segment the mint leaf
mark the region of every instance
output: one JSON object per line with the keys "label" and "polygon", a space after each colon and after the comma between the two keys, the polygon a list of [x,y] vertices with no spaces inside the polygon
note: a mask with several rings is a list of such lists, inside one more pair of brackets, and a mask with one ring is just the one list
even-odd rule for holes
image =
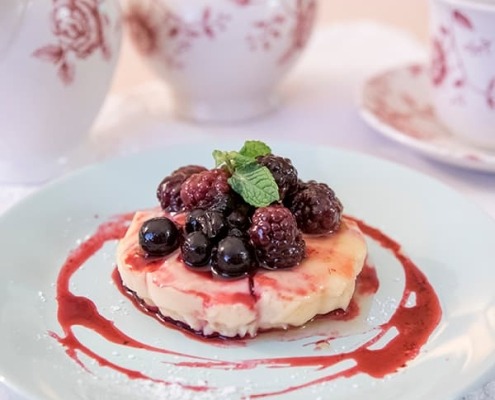
{"label": "mint leaf", "polygon": [[264,207],[269,205],[274,202],[279,200],[279,194],[278,187],[270,171],[265,167],[254,163],[252,163],[245,166],[237,168],[229,179],[229,183],[233,190],[243,197],[244,200],[249,204],[255,207]]}
{"label": "mint leaf", "polygon": [[239,152],[235,151],[226,151],[214,150],[213,155],[217,168],[222,167],[226,168],[231,175],[228,182],[233,190],[243,197],[246,202],[256,207],[263,207],[279,200],[279,190],[272,174],[268,168],[257,163],[256,158],[264,155],[271,154],[271,148],[262,142],[253,140],[246,142]]}
{"label": "mint leaf", "polygon": [[256,159],[254,158],[242,155],[235,151],[226,151],[214,150],[212,154],[215,160],[216,168],[224,165],[228,168],[231,173],[233,173],[234,169],[239,167],[243,167],[256,162]]}
{"label": "mint leaf", "polygon": [[217,168],[223,164],[227,163],[228,159],[228,152],[221,151],[219,150],[214,150],[212,154],[215,161],[215,165]]}
{"label": "mint leaf", "polygon": [[255,157],[271,154],[271,150],[270,147],[261,141],[251,140],[253,141],[245,141],[243,146],[239,152],[240,155],[252,158],[257,158]]}
{"label": "mint leaf", "polygon": [[236,152],[231,152],[236,154],[232,154],[232,161],[234,164],[236,168],[242,168],[247,166],[250,164],[256,163],[256,159],[251,157],[246,156]]}
{"label": "mint leaf", "polygon": [[236,160],[238,157],[238,153],[234,151],[225,151],[214,150],[212,154],[215,160],[216,168],[223,166],[227,168],[230,173],[233,173],[236,167]]}

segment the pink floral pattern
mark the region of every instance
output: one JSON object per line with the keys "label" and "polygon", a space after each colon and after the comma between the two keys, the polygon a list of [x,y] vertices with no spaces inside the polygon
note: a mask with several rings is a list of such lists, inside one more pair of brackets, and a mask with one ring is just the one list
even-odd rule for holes
{"label": "pink floral pattern", "polygon": [[170,67],[176,69],[184,68],[182,56],[193,47],[195,41],[202,38],[213,40],[220,34],[226,30],[231,18],[228,14],[214,12],[210,7],[206,7],[202,10],[200,20],[192,22],[186,21],[156,0],[147,6],[139,3],[133,3],[124,19],[134,42],[141,53],[146,55],[157,54],[157,50],[163,51],[164,62]]}
{"label": "pink floral pattern", "polygon": [[[488,171],[495,171],[495,157],[492,153],[477,149],[453,139],[452,135],[436,115],[431,99],[427,94],[431,76],[428,76],[428,68],[420,64],[415,64],[405,67],[401,67],[382,73],[367,81],[363,88],[362,109],[367,121],[381,133],[388,137],[435,159],[477,170]],[[492,85],[492,94],[495,103],[495,79]]]}
{"label": "pink floral pattern", "polygon": [[284,15],[276,14],[269,19],[255,22],[254,27],[255,32],[248,35],[247,40],[249,46],[252,51],[260,49],[267,51],[271,49],[274,41],[281,37],[283,28],[287,20]]}
{"label": "pink floral pattern", "polygon": [[316,0],[297,0],[296,8],[294,15],[296,23],[292,33],[292,41],[290,46],[280,58],[279,62],[283,64],[287,62],[291,59],[303,49],[308,41],[312,31],[312,29],[316,15]]}
{"label": "pink floral pattern", "polygon": [[[487,105],[491,108],[495,110],[495,104],[494,93],[495,71],[493,77],[486,88],[480,87],[469,75],[463,59],[462,53],[473,58],[487,56],[491,54],[492,41],[486,38],[476,36],[476,28],[469,16],[459,10],[453,10],[450,15],[450,19],[443,25],[439,27],[438,31],[432,40],[432,52],[430,74],[432,84],[436,86],[447,84],[451,85],[455,94],[452,96],[451,103],[461,106],[465,104],[465,98],[464,91],[469,91],[484,97]],[[461,46],[456,33],[458,29],[472,33],[473,39]]]}
{"label": "pink floral pattern", "polygon": [[[221,33],[227,31],[232,21],[232,16],[221,12],[217,12],[211,7],[206,7],[202,10],[200,20],[192,21],[186,21],[159,0],[141,2],[131,1],[124,20],[132,38],[139,52],[144,55],[159,55],[168,66],[175,69],[181,69],[185,67],[184,56],[194,45],[196,41],[202,38],[213,40]],[[252,32],[247,34],[246,41],[247,45],[251,51],[273,51],[275,42],[284,38],[290,32],[290,44],[278,57],[277,61],[280,65],[287,63],[304,48],[310,36],[316,14],[316,0],[296,0],[294,5],[284,4],[284,10],[277,9],[276,13],[263,20],[254,21]],[[267,0],[224,0],[232,3],[240,7],[248,7],[262,4]]]}
{"label": "pink floral pattern", "polygon": [[[422,102],[405,89],[399,89],[394,87],[393,74],[386,73],[375,78],[368,82],[365,91],[365,106],[369,110],[381,121],[412,138],[420,140],[428,140],[434,137],[436,134],[437,127],[430,122],[435,119],[435,113],[432,104]],[[420,80],[426,71],[419,65],[411,65],[405,73],[409,73],[412,79]]]}
{"label": "pink floral pattern", "polygon": [[493,78],[489,84],[486,95],[487,101],[488,104],[490,108],[495,110],[495,78]]}
{"label": "pink floral pattern", "polygon": [[[253,32],[247,35],[246,39],[249,46],[252,51],[262,50],[271,52],[274,42],[283,38],[282,31],[288,24],[292,24],[290,35],[291,35],[290,45],[281,55],[278,60],[279,64],[284,64],[288,62],[300,52],[305,46],[310,36],[316,14],[316,0],[297,0],[294,10],[287,6],[284,14],[280,13],[271,16],[264,20],[256,21],[253,26]],[[255,4],[251,1],[247,0],[247,4]]]}
{"label": "pink floral pattern", "polygon": [[431,75],[432,83],[436,86],[440,86],[445,79],[447,71],[446,58],[445,51],[441,41],[437,39],[433,39],[432,46],[432,56]]}
{"label": "pink floral pattern", "polygon": [[103,0],[53,0],[53,9],[51,15],[52,32],[57,39],[55,43],[48,44],[33,51],[32,56],[40,60],[52,63],[57,67],[59,79],[67,86],[75,80],[75,59],[85,60],[99,50],[105,60],[110,60],[111,52],[107,41],[106,32],[110,24],[108,16],[100,11],[100,4]]}
{"label": "pink floral pattern", "polygon": [[460,11],[458,10],[454,10],[452,14],[452,17],[455,22],[466,29],[473,30],[473,25],[470,19],[464,14]]}

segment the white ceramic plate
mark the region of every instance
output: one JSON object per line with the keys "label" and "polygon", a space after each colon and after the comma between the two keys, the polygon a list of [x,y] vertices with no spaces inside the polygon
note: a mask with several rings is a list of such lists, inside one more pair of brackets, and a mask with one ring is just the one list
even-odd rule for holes
{"label": "white ceramic plate", "polygon": [[426,156],[441,162],[473,170],[495,173],[495,151],[480,149],[462,141],[455,136],[444,126],[435,113],[430,94],[431,90],[427,67],[421,64],[414,64],[401,66],[382,72],[371,77],[365,82],[361,96],[361,114],[364,120],[379,133]]}
{"label": "white ceramic plate", "polygon": [[[187,384],[207,383],[218,388],[216,392],[190,392],[175,385],[167,386],[129,379],[82,356],[87,371],[77,365],[47,332],[61,333],[56,314],[55,284],[59,270],[69,251],[106,219],[115,214],[155,205],[154,190],[161,178],[178,166],[190,163],[212,165],[210,153],[214,145],[204,144],[176,146],[91,167],[49,186],[12,209],[0,219],[0,375],[6,383],[35,399],[189,399],[240,398],[245,395],[272,392],[327,375],[330,371],[307,368],[258,368],[241,370],[202,369],[172,366],[179,358],[112,344],[87,329],[75,327],[75,334],[89,347],[116,363],[152,376]],[[375,226],[401,243],[404,250],[427,276],[439,296],[443,311],[442,320],[417,357],[396,373],[377,379],[364,374],[338,379],[287,394],[282,398],[383,399],[454,399],[479,381],[495,363],[495,307],[493,253],[495,246],[495,222],[458,194],[434,180],[399,166],[367,156],[319,147],[280,144],[272,146],[275,152],[291,158],[305,180],[311,178],[328,182],[336,191],[346,207],[346,212]],[[324,350],[305,345],[318,337],[283,342],[263,335],[244,346],[222,346],[191,339],[181,333],[163,326],[135,309],[116,289],[110,279],[115,244],[108,244],[72,279],[71,290],[94,300],[100,311],[126,333],[146,343],[214,359],[241,360],[265,357],[315,355],[342,351],[362,339],[352,331],[386,317],[397,305],[404,278],[395,261],[377,245],[370,241],[370,257],[377,267],[381,285],[373,300],[369,314],[347,329],[351,334]],[[240,148],[240,142],[230,142],[220,147],[227,149]]]}

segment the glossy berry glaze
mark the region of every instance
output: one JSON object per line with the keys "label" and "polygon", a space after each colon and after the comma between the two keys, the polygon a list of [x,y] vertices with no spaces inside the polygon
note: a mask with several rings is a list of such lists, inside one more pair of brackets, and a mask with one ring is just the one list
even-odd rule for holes
{"label": "glossy berry glaze", "polygon": [[[354,350],[347,353],[324,355],[254,359],[239,361],[227,361],[205,358],[176,352],[170,348],[155,347],[138,341],[116,327],[113,322],[102,316],[94,302],[87,298],[73,293],[70,289],[70,279],[106,242],[118,240],[123,237],[134,214],[125,214],[101,224],[95,233],[69,254],[60,271],[57,282],[58,319],[64,335],[50,334],[66,349],[66,353],[85,369],[89,371],[79,356],[83,354],[97,362],[100,366],[107,367],[119,372],[131,379],[141,379],[171,385],[168,381],[151,377],[139,371],[126,368],[106,359],[89,348],[76,337],[72,328],[81,326],[93,331],[110,342],[159,354],[178,356],[189,360],[173,363],[176,367],[195,368],[210,368],[232,370],[254,369],[261,366],[279,368],[302,367],[324,370],[346,360],[354,360],[354,365],[344,370],[291,386],[283,387],[276,391],[252,394],[249,398],[257,398],[283,394],[342,377],[348,378],[360,373],[379,378],[395,372],[416,357],[441,319],[441,309],[437,295],[425,276],[411,260],[403,254],[399,244],[378,230],[359,220],[353,219],[364,234],[392,253],[403,268],[405,279],[405,287],[399,305],[389,320],[375,329],[377,334]],[[360,315],[359,298],[372,296],[377,291],[379,284],[374,268],[366,264],[357,280],[356,295],[346,312],[339,310],[319,318],[312,323],[317,324],[328,319],[350,321]],[[177,327],[161,317],[155,310],[143,308],[138,300],[122,286],[118,272],[114,270],[113,279],[119,290],[131,299],[138,308],[170,326]],[[372,345],[380,340],[393,327],[399,332],[380,349],[370,349]],[[194,391],[209,391],[217,388],[206,385],[193,385],[181,384],[184,389]],[[316,349],[331,341],[333,337],[329,335],[327,339],[315,341]],[[407,303],[411,294],[415,294],[415,301],[413,305]],[[223,343],[243,344],[242,341],[228,340]],[[211,341],[208,339],[193,335],[196,339]]]}

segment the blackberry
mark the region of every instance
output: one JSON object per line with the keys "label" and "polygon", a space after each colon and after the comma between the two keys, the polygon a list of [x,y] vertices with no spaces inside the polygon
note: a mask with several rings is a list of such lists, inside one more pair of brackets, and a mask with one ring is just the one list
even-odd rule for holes
{"label": "blackberry", "polygon": [[343,209],[342,204],[333,191],[327,184],[310,181],[300,186],[302,187],[293,197],[289,206],[297,221],[298,226],[304,233],[313,234],[321,234],[334,232],[338,230],[340,226]]}
{"label": "blackberry", "polygon": [[280,202],[287,196],[296,192],[298,184],[298,176],[297,171],[292,164],[291,160],[279,156],[271,155],[264,156],[261,156],[256,159],[258,163],[268,168],[272,174],[279,189]]}
{"label": "blackberry", "polygon": [[183,207],[183,203],[180,197],[180,192],[183,182],[192,175],[207,170],[204,167],[195,165],[187,165],[176,170],[162,180],[158,186],[156,193],[158,199],[163,210],[170,212],[176,212],[181,211]]}
{"label": "blackberry", "polygon": [[208,169],[203,166],[197,165],[187,165],[179,168],[173,171],[171,175],[185,175],[189,177],[190,176],[196,173],[202,172],[207,170]]}
{"label": "blackberry", "polygon": [[224,169],[214,169],[201,172],[190,176],[183,184],[180,193],[181,200],[187,210],[198,209],[207,209],[213,206],[223,197],[228,196],[230,189],[228,182],[229,175]]}
{"label": "blackberry", "polygon": [[279,205],[257,208],[252,218],[252,223],[248,231],[252,243],[254,247],[257,259],[261,266],[268,269],[283,269],[293,267],[299,264],[303,259],[305,255],[305,244],[302,235],[297,226],[297,222],[289,209]]}
{"label": "blackberry", "polygon": [[219,242],[211,267],[211,271],[216,275],[225,278],[237,278],[245,276],[249,273],[253,265],[252,254],[252,249],[250,245],[241,238],[233,236],[228,236]]}
{"label": "blackberry", "polygon": [[176,225],[169,219],[165,217],[160,217],[158,218],[153,218],[144,222],[139,233],[139,243],[142,249],[150,256],[165,256],[171,253],[179,247],[179,242],[180,234]]}

